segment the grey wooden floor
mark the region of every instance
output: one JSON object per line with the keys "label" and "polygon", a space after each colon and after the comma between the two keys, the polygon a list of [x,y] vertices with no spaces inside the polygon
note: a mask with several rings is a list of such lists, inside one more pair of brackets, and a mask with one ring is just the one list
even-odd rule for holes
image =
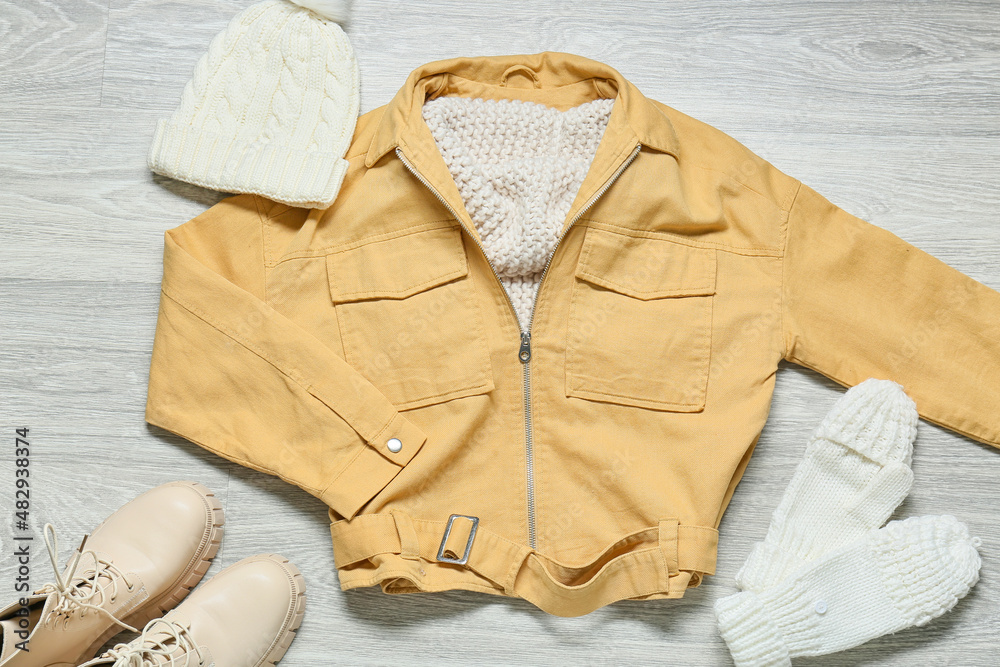
{"label": "grey wooden floor", "polygon": [[[163,232],[200,213],[223,195],[153,176],[144,164],[155,121],[171,111],[207,43],[248,0],[0,0],[0,419],[0,500],[3,556],[0,566],[0,606],[11,602],[14,567],[10,554],[14,427],[30,426],[33,529],[51,520],[64,538],[63,555],[109,512],[152,485],[182,478],[201,480],[222,497],[228,516],[224,546],[210,573],[256,552],[279,551],[301,567],[308,584],[308,613],[283,665],[540,665],[730,665],[712,616],[713,600],[735,591],[733,575],[765,528],[804,448],[806,436],[844,390],[810,370],[782,367],[769,423],[723,523],[718,574],[679,601],[621,602],[576,620],[548,616],[524,602],[465,592],[390,597],[373,588],[342,593],[334,571],[323,503],[287,484],[228,462],[143,423],[145,389],[158,300]],[[415,66],[445,57],[558,50],[578,53],[613,65],[648,95],[724,130],[844,208],[899,235],[994,289],[1000,289],[1000,8],[996,2],[623,2],[447,1],[416,3],[358,0],[348,32],[359,55],[362,79],[362,113],[387,102]],[[980,585],[946,617],[840,654],[800,662],[804,665],[1000,665],[1000,452],[921,421],[914,459],[915,487],[896,516],[953,513],[983,539]],[[38,586],[52,577],[39,539],[31,579]]]}

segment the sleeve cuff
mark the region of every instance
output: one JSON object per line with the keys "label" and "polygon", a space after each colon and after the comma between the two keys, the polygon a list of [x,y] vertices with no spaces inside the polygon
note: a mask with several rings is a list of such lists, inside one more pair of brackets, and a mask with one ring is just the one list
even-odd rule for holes
{"label": "sleeve cuff", "polygon": [[400,413],[396,413],[387,425],[371,440],[361,447],[358,453],[324,490],[320,497],[335,511],[346,519],[353,518],[359,510],[389,484],[392,480],[410,461],[426,442],[426,435]]}

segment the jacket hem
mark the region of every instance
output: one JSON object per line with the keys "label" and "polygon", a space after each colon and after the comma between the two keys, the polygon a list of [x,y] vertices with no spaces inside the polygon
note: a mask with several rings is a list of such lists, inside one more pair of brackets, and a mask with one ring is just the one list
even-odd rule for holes
{"label": "jacket hem", "polygon": [[705,574],[714,574],[718,534],[714,528],[681,524],[674,518],[661,519],[656,526],[635,531],[609,545],[595,558],[586,563],[563,563],[492,532],[488,526],[466,520],[418,520],[397,509],[387,513],[359,515],[350,520],[333,520],[330,527],[341,590],[379,585],[388,594],[468,590],[524,599],[547,613],[566,617],[581,616],[618,600],[682,598],[687,588],[699,586]]}

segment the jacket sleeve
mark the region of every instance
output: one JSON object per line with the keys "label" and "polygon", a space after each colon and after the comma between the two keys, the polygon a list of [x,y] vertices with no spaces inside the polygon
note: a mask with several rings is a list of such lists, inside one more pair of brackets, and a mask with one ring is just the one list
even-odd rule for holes
{"label": "jacket sleeve", "polygon": [[[400,413],[377,388],[317,338],[269,305],[265,297],[264,220],[254,194],[227,198],[192,220],[166,232],[160,305],[152,353],[145,421],[177,434],[234,462],[281,477],[325,501],[339,514],[350,519],[402,469],[425,443],[426,435]],[[399,438],[403,447],[394,454],[385,445],[390,438]]]}
{"label": "jacket sleeve", "polygon": [[817,371],[848,387],[871,377],[894,380],[912,397],[922,418],[999,448],[1000,444],[1000,294],[892,234],[842,210],[802,183],[788,212],[782,279],[782,326],[786,359]]}

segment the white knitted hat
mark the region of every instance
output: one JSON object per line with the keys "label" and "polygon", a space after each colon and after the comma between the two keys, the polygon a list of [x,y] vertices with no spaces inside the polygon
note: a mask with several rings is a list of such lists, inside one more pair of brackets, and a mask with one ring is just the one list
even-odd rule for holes
{"label": "white knitted hat", "polygon": [[335,200],[348,165],[344,157],[352,139],[360,107],[359,69],[350,41],[338,23],[346,20],[347,0],[265,0],[243,10],[212,40],[208,52],[201,58],[183,92],[180,106],[169,119],[158,121],[147,164],[156,173],[212,189],[234,193],[254,193],[292,206],[326,208]]}

